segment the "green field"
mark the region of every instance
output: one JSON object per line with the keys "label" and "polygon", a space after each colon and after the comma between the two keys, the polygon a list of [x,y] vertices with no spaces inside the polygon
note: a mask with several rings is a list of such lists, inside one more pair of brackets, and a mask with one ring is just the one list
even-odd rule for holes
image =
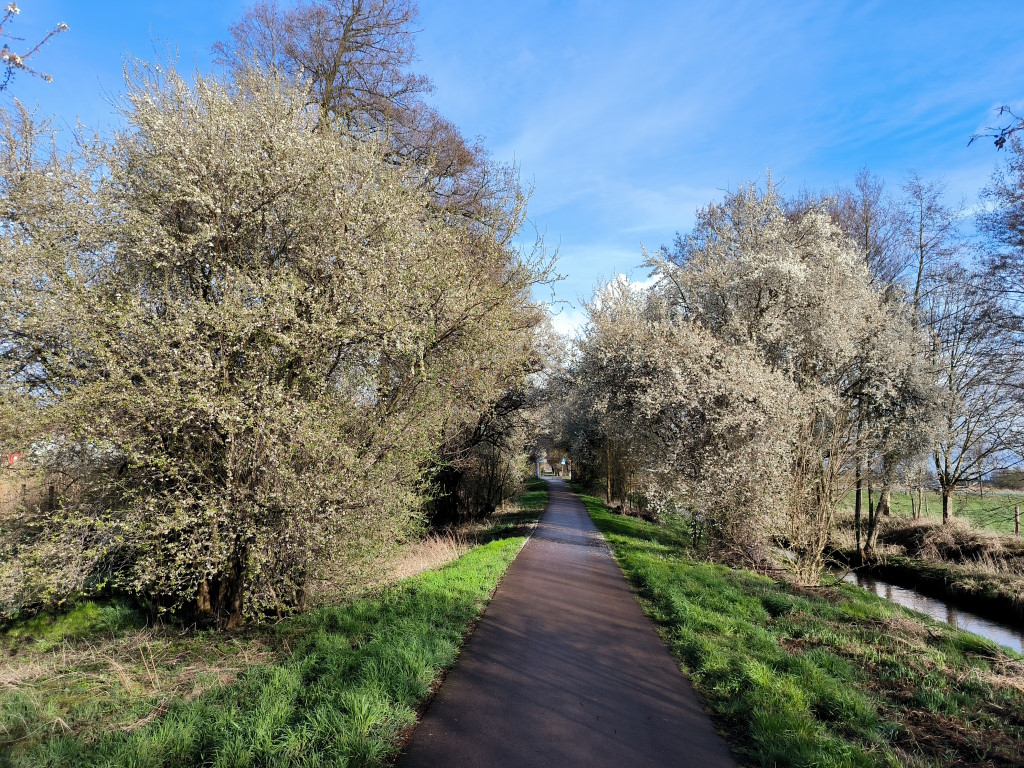
{"label": "green field", "polygon": [[[952,498],[951,506],[953,517],[966,520],[979,527],[1002,533],[1014,533],[1014,505],[1020,506],[1024,515],[1024,494],[1017,492],[995,491],[986,491],[983,496],[975,491],[958,493]],[[941,519],[942,507],[941,495],[933,491],[929,491],[924,494],[926,503],[924,517],[928,519]],[[892,509],[894,514],[909,518],[911,514],[910,493],[898,491],[892,493]],[[854,495],[852,491],[841,501],[840,510],[852,511],[854,506]],[[866,509],[867,497],[865,492],[863,502]]]}
{"label": "green field", "polygon": [[619,564],[716,721],[746,766],[881,766],[1018,765],[1024,750],[1024,659],[980,638],[902,609],[866,591],[848,585],[812,589],[791,587],[753,572],[690,559],[686,526],[663,526],[612,513],[595,497],[583,497],[593,518],[609,542]]}
{"label": "green field", "polygon": [[125,604],[84,602],[65,614],[17,622],[0,634],[0,767],[9,768],[60,766],[380,766],[391,760],[442,670],[453,662],[468,630],[524,541],[523,526],[538,517],[546,502],[546,484],[536,480],[511,516],[495,525],[492,539],[441,569],[418,575],[363,597],[279,622],[230,633],[146,626],[144,617]]}

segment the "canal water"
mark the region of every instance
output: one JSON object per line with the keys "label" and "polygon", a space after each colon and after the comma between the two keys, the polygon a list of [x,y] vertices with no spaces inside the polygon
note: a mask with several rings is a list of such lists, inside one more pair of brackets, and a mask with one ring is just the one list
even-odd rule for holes
{"label": "canal water", "polygon": [[954,606],[940,599],[923,595],[910,588],[897,586],[862,573],[850,572],[844,577],[844,581],[868,590],[879,596],[905,607],[925,614],[936,620],[948,623],[960,629],[979,635],[1020,653],[1024,653],[1024,631],[1008,624],[990,620]]}

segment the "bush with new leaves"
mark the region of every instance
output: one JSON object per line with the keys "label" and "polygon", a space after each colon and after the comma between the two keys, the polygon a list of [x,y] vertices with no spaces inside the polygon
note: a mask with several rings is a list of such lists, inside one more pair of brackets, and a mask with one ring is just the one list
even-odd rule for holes
{"label": "bush with new leaves", "polygon": [[[109,585],[141,595],[160,608],[186,609],[229,626],[250,616],[302,606],[311,583],[361,568],[417,525],[423,470],[450,420],[481,410],[525,370],[537,313],[527,292],[543,271],[508,245],[524,212],[521,195],[493,208],[494,225],[471,225],[446,218],[419,182],[417,167],[403,165],[376,143],[325,128],[302,84],[251,71],[226,82],[198,76],[191,84],[174,72],[138,63],[130,73],[124,129],[109,143],[94,139],[73,156],[57,150],[26,113],[8,115],[3,126],[0,305],[0,408],[19,414],[1,425],[0,443],[26,446],[36,467],[72,478],[60,508],[49,511],[42,532],[4,565],[3,585],[45,546],[56,574],[72,558],[92,563],[83,587]],[[0,595],[1,608],[11,613],[26,596]]]}

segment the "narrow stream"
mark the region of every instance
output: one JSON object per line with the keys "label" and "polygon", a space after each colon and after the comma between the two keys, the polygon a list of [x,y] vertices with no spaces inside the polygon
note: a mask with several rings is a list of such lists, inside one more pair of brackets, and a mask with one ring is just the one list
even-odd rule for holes
{"label": "narrow stream", "polygon": [[942,600],[923,595],[910,588],[897,586],[862,573],[850,572],[843,578],[845,582],[857,585],[899,605],[925,614],[936,620],[948,623],[960,629],[979,635],[1015,651],[1024,653],[1024,631],[1010,625],[986,619],[952,605]]}

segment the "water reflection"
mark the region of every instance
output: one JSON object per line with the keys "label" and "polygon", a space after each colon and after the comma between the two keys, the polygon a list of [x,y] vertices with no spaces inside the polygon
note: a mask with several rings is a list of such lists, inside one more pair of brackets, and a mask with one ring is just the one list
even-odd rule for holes
{"label": "water reflection", "polygon": [[844,577],[844,581],[855,584],[897,604],[925,614],[936,620],[945,622],[960,629],[982,636],[1010,649],[1024,653],[1024,632],[1011,626],[983,618],[967,611],[962,610],[942,600],[923,595],[912,589],[894,585],[865,574],[851,572]]}

